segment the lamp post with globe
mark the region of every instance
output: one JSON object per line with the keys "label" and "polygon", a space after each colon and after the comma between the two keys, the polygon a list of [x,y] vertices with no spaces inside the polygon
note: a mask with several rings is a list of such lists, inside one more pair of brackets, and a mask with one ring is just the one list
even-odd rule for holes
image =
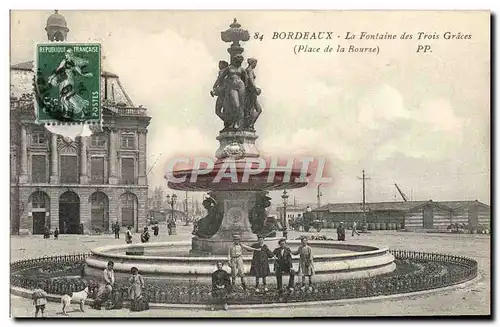
{"label": "lamp post with globe", "polygon": [[283,202],[283,217],[284,221],[283,228],[283,236],[286,240],[288,236],[288,228],[287,209],[287,201],[289,196],[286,190],[286,188],[283,192],[282,197],[281,195]]}
{"label": "lamp post with globe", "polygon": [[166,196],[167,202],[171,207],[171,216],[167,223],[168,233],[170,235],[176,235],[176,226],[174,212],[174,207],[176,203],[177,197],[177,196],[174,192],[174,194]]}

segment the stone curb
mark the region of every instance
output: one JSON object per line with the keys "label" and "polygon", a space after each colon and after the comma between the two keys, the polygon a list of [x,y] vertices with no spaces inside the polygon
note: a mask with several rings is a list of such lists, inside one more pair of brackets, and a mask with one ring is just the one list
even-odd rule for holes
{"label": "stone curb", "polygon": [[[233,305],[229,306],[229,310],[262,309],[271,309],[318,306],[341,305],[363,302],[378,302],[388,300],[409,298],[415,296],[422,296],[430,294],[463,288],[467,287],[476,283],[483,277],[478,273],[474,279],[462,283],[444,287],[421,291],[380,296],[349,299],[298,302],[284,303],[277,303],[245,305]],[[150,309],[170,309],[207,310],[211,305],[195,304],[176,304],[150,303]],[[31,299],[32,291],[19,287],[10,287],[10,293],[24,298]],[[48,293],[47,300],[53,302],[60,302],[62,296]],[[129,308],[129,301],[123,303],[123,308]],[[93,303],[93,299],[88,299],[85,304],[89,305]]]}

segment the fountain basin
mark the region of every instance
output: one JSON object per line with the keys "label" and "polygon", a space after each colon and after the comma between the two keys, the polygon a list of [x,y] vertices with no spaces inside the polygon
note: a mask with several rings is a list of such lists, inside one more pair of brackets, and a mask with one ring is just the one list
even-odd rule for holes
{"label": "fountain basin", "polygon": [[[213,168],[208,172],[197,169],[182,169],[176,170],[165,176],[168,181],[168,187],[175,190],[188,191],[202,191],[206,192],[215,191],[250,191],[254,190],[263,191],[273,191],[305,187],[307,183],[304,179],[311,175],[309,172],[305,173],[299,168],[286,169],[286,170],[270,167],[263,168],[259,171],[256,171],[259,167],[257,163],[248,162],[244,159],[232,161],[230,160],[216,162]],[[185,179],[184,181],[172,182],[172,177]]]}
{"label": "fountain basin", "polygon": [[[135,266],[146,279],[147,283],[161,283],[184,284],[194,283],[211,284],[211,275],[215,268],[218,261],[227,262],[228,256],[190,256],[189,251],[191,247],[191,242],[160,242],[156,243],[106,246],[94,249],[91,256],[86,259],[85,276],[102,279],[102,273],[108,262],[113,260],[116,280],[124,280],[130,278],[130,269]],[[394,256],[385,248],[379,248],[372,246],[346,244],[333,241],[310,241],[309,245],[313,248],[315,273],[314,281],[328,281],[341,279],[362,278],[388,273],[395,269]],[[246,273],[250,271],[252,254],[243,256]],[[143,247],[144,255],[125,255],[127,250],[135,249]],[[287,242],[293,251],[299,247],[300,241],[291,240]],[[298,256],[293,256],[294,270],[298,268]],[[276,284],[275,278],[268,278],[268,284]],[[276,246],[276,242],[273,241],[269,248],[273,250]],[[274,260],[270,258],[271,275]],[[224,270],[231,271],[226,263]],[[173,253],[168,256],[163,255]]]}

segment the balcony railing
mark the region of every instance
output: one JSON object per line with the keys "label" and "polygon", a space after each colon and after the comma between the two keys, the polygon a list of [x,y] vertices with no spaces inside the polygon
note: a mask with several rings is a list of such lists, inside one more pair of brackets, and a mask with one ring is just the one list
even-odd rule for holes
{"label": "balcony railing", "polygon": [[146,116],[147,109],[142,107],[117,107],[115,108],[114,108],[119,115],[128,116]]}
{"label": "balcony railing", "polygon": [[33,112],[34,110],[34,103],[32,99],[21,99],[11,98],[10,101],[10,106],[11,110],[26,111]]}
{"label": "balcony railing", "polygon": [[[147,116],[147,109],[143,107],[132,107],[124,106],[119,103],[114,103],[104,99],[101,106],[105,107],[119,115],[124,116]],[[11,110],[16,110],[33,112],[34,108],[34,100],[30,98],[20,98],[10,97],[10,106]]]}

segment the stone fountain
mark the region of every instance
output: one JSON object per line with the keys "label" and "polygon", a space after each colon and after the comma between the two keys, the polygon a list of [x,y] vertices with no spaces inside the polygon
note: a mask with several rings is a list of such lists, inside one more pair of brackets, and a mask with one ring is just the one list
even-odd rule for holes
{"label": "stone fountain", "polygon": [[[256,233],[265,235],[264,227],[266,216],[265,207],[270,205],[267,191],[302,187],[306,186],[306,182],[294,182],[300,175],[300,170],[292,170],[290,180],[283,180],[284,173],[267,168],[258,174],[248,176],[248,180],[244,180],[244,172],[250,159],[259,158],[260,154],[255,144],[258,137],[255,132],[254,125],[262,111],[258,98],[262,91],[256,85],[254,70],[257,65],[257,58],[247,58],[247,68],[242,67],[244,60],[243,54],[244,50],[240,42],[250,40],[249,34],[235,19],[228,30],[221,32],[221,40],[232,43],[227,50],[230,55],[229,64],[222,60],[219,65],[220,70],[210,95],[217,97],[215,114],[224,122],[224,128],[216,139],[221,143],[215,154],[216,158],[213,172],[197,177],[196,181],[191,182],[192,170],[173,171],[173,175],[177,178],[185,177],[186,182],[182,183],[168,182],[169,188],[182,191],[200,191],[209,192],[209,197],[204,204],[210,214],[199,222],[198,228],[192,240],[192,252],[200,254],[227,254],[234,234],[239,234],[243,242],[257,241]],[[226,169],[235,171],[238,180],[228,177],[215,181],[218,174]],[[273,175],[272,181],[268,179],[269,173]]]}
{"label": "stone fountain", "polygon": [[[191,242],[155,243],[140,245],[143,255],[126,255],[126,250],[138,246],[134,245],[110,246],[92,250],[93,255],[87,259],[86,275],[100,276],[108,260],[114,260],[117,279],[127,277],[131,267],[136,266],[150,282],[184,283],[189,280],[204,283],[211,283],[210,276],[218,260],[226,261],[228,252],[233,242],[233,234],[239,234],[243,243],[250,243],[257,240],[257,235],[267,236],[270,230],[266,224],[266,208],[271,204],[268,191],[299,188],[307,185],[299,169],[292,169],[286,172],[268,166],[248,174],[249,169],[255,169],[260,156],[256,143],[257,137],[254,125],[262,111],[258,98],[262,91],[256,86],[255,73],[257,58],[247,58],[247,68],[242,67],[244,49],[239,42],[250,40],[249,34],[235,19],[228,30],[221,32],[221,40],[231,43],[228,50],[231,59],[219,63],[219,74],[210,93],[216,99],[215,112],[225,125],[217,138],[220,144],[216,152],[213,169],[202,173],[195,169],[175,169],[167,179],[169,188],[181,191],[194,191],[207,192],[209,196],[202,202],[208,214],[199,221]],[[315,253],[316,280],[326,280],[362,277],[389,272],[395,269],[394,258],[387,250],[371,246],[340,244],[336,242],[310,241]],[[243,258],[248,272],[251,260],[250,254]],[[277,241],[267,238],[271,249],[277,246]],[[289,246],[298,246],[299,241],[290,241]],[[170,177],[184,180],[174,183]],[[235,174],[224,175],[227,170]],[[274,277],[267,282],[274,283]]]}

